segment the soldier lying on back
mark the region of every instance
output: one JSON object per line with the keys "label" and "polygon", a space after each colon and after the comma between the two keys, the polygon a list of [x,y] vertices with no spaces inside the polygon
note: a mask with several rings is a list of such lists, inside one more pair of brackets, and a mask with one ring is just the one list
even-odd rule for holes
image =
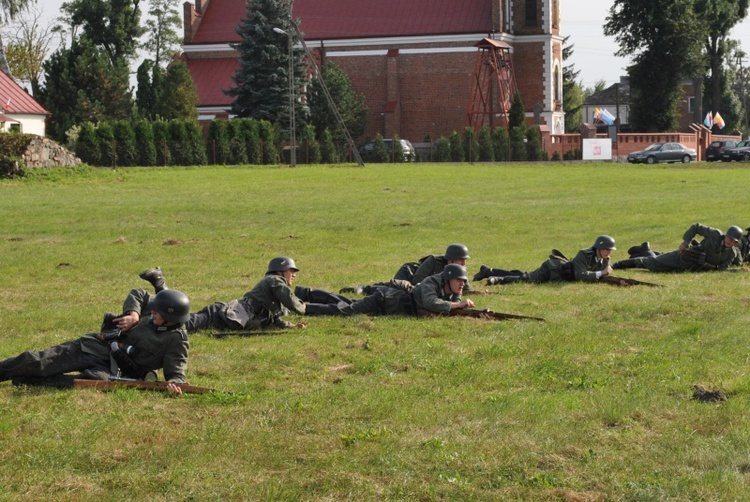
{"label": "soldier lying on back", "polygon": [[560,253],[554,250],[548,259],[537,270],[530,272],[492,268],[482,265],[479,272],[474,276],[474,280],[487,279],[488,285],[522,282],[541,283],[553,281],[573,281],[596,282],[603,276],[609,275],[612,271],[609,261],[610,253],[616,249],[614,239],[607,235],[600,235],[596,239],[592,247],[580,250],[572,260],[568,260]]}
{"label": "soldier lying on back", "polygon": [[106,380],[113,375],[135,378],[142,378],[149,372],[163,368],[164,378],[168,381],[167,389],[181,395],[181,389],[174,383],[185,383],[189,345],[184,325],[190,309],[188,296],[176,290],[164,290],[151,299],[146,307],[151,314],[125,330],[91,334],[38,352],[28,351],[0,362],[0,381],[12,379],[15,384],[52,385],[71,388],[75,377],[64,374],[72,372],[82,372],[84,378]]}
{"label": "soldier lying on back", "polygon": [[[678,249],[670,252],[648,256],[632,257],[626,260],[619,261],[613,264],[613,269],[643,268],[656,272],[693,272],[713,270],[724,270],[735,264],[741,263],[741,257],[737,245],[743,234],[742,229],[737,226],[731,226],[725,234],[718,229],[695,223],[683,234],[683,240]],[[700,242],[693,242],[694,237],[700,235],[704,239]]]}

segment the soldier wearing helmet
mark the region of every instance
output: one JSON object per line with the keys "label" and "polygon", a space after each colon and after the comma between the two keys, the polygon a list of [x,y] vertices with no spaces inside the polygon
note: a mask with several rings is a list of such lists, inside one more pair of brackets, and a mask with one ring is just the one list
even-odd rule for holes
{"label": "soldier wearing helmet", "polygon": [[[465,267],[468,259],[470,258],[467,246],[458,243],[454,243],[447,246],[445,253],[442,255],[428,255],[415,262],[408,262],[403,264],[395,274],[394,279],[407,281],[414,285],[418,284],[427,277],[441,273],[447,264],[457,264]],[[371,294],[376,288],[386,286],[390,283],[385,282],[368,285],[364,285],[353,287],[342,288],[339,293],[344,293]],[[470,288],[468,281],[464,290],[469,292]]]}
{"label": "soldier wearing helmet", "polygon": [[[217,302],[189,315],[186,325],[188,332],[211,328],[221,330],[254,330],[271,326],[278,327],[305,327],[302,323],[293,324],[281,318],[290,311],[300,314],[305,314],[306,305],[317,302],[350,303],[349,299],[326,291],[298,286],[292,289],[294,281],[299,270],[294,259],[286,256],[276,256],[269,261],[264,278],[241,298],[226,302]],[[115,321],[118,327],[126,328],[136,323],[141,315],[148,314],[148,309],[143,309],[151,294],[140,288],[131,291],[123,306],[123,310],[126,314]],[[157,267],[144,272],[139,275],[152,284],[156,290],[168,291],[161,268]]]}
{"label": "soldier wearing helmet", "polygon": [[308,305],[307,315],[353,315],[358,314],[381,315],[419,315],[423,313],[440,314],[446,314],[455,309],[475,307],[471,299],[462,300],[461,297],[468,279],[465,267],[457,264],[448,264],[442,271],[427,278],[415,286],[407,281],[394,279],[386,286],[375,288],[371,294],[360,300],[347,304],[343,303],[322,305],[320,304]]}
{"label": "soldier wearing helmet", "polygon": [[[114,329],[86,335],[80,338],[38,352],[28,351],[0,363],[0,381],[12,379],[15,384],[33,384],[40,385],[73,386],[73,376],[64,375],[71,372],[82,372],[82,377],[93,379],[108,379],[113,373],[128,377],[142,379],[150,372],[162,369],[166,381],[170,383],[186,383],[186,374],[189,345],[184,323],[187,319],[190,307],[189,298],[178,290],[164,290],[148,301],[151,315],[145,317],[127,330]],[[181,393],[181,389],[175,385],[167,385],[172,392]]]}
{"label": "soldier wearing helmet", "polygon": [[[720,270],[724,270],[735,264],[741,263],[742,258],[737,246],[738,242],[743,238],[743,230],[737,226],[731,226],[724,234],[721,230],[696,223],[687,230],[683,236],[682,242],[676,250],[652,256],[633,257],[614,263],[613,269],[643,268],[656,272],[674,272]],[[696,236],[704,237],[700,242],[694,240]]]}
{"label": "soldier wearing helmet", "polygon": [[537,270],[530,272],[522,272],[518,270],[509,270],[493,268],[482,265],[479,272],[474,277],[475,281],[487,278],[487,285],[521,282],[541,283],[555,281],[573,281],[596,282],[603,276],[609,275],[612,271],[609,260],[612,251],[616,249],[614,239],[608,235],[599,235],[591,247],[580,250],[573,259],[569,260],[558,251],[554,250],[547,260]]}

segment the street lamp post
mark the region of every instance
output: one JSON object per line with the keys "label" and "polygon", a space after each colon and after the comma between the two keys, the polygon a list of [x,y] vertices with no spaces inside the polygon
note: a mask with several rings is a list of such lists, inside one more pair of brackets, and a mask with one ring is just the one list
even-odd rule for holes
{"label": "street lamp post", "polygon": [[285,31],[277,27],[273,27],[273,32],[287,36],[288,42],[288,69],[289,93],[290,134],[291,141],[290,158],[290,167],[296,167],[296,130],[295,107],[294,71],[293,48],[293,44],[291,35]]}

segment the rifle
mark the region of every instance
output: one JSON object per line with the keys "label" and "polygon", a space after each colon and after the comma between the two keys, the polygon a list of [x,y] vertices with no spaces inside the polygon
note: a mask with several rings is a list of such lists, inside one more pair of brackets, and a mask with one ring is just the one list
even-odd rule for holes
{"label": "rifle", "polygon": [[[73,379],[73,388],[93,388],[99,390],[113,390],[119,388],[135,388],[168,392],[167,382],[163,381],[157,381],[153,382],[147,381],[114,377],[114,376],[107,380]],[[200,394],[216,392],[214,389],[187,384],[175,383],[176,386],[180,387],[183,393],[192,394]]]}
{"label": "rifle", "polygon": [[500,294],[502,293],[498,291],[480,290],[476,290],[472,289],[470,290],[464,290],[462,293],[463,296],[470,295],[495,295]]}
{"label": "rifle", "polygon": [[605,283],[617,286],[621,286],[625,287],[637,285],[641,285],[653,287],[664,287],[663,285],[647,282],[629,278],[624,278],[607,275],[599,278],[598,282]]}
{"label": "rifle", "polygon": [[540,317],[528,316],[496,312],[486,309],[485,310],[464,308],[466,309],[454,309],[450,311],[450,316],[463,316],[484,319],[504,320],[513,319],[523,319],[541,321],[545,321],[545,319]]}

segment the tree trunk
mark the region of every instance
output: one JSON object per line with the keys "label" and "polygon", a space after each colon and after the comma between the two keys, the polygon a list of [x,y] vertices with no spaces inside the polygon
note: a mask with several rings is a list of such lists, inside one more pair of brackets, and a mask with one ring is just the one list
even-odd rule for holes
{"label": "tree trunk", "polygon": [[13,78],[12,74],[9,67],[6,57],[4,49],[4,45],[1,33],[0,34],[0,69],[5,73],[11,78]]}

